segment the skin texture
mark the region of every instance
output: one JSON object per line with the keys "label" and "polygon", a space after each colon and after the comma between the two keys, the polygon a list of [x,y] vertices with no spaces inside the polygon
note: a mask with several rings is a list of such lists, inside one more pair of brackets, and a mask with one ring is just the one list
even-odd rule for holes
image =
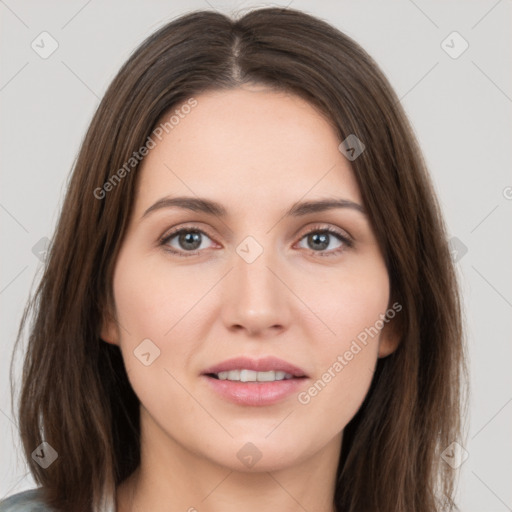
{"label": "skin texture", "polygon": [[[120,346],[131,384],[141,403],[141,467],[118,488],[118,510],[173,510],[224,511],[298,510],[333,511],[334,482],[344,427],[356,413],[368,391],[378,357],[385,357],[396,349],[397,341],[388,322],[308,404],[300,403],[296,393],[275,404],[261,407],[232,404],[213,392],[201,372],[209,366],[240,355],[258,358],[271,354],[302,368],[308,375],[299,391],[307,390],[348,350],[359,333],[374,325],[389,307],[389,275],[367,216],[347,207],[296,217],[282,217],[296,201],[342,198],[363,204],[349,161],[338,149],[340,141],[331,125],[315,108],[301,98],[259,86],[246,86],[232,90],[208,92],[197,96],[197,106],[152,148],[142,163],[136,200],[114,272],[115,321],[104,322],[101,339]],[[140,220],[146,209],[165,196],[201,196],[221,203],[229,211],[226,218],[175,208],[158,209]],[[176,227],[198,228],[204,231],[200,247],[184,257],[167,253],[158,241]],[[306,234],[311,227],[320,232],[328,226],[353,239],[352,248],[328,234],[328,248],[319,250]],[[160,356],[147,367],[132,352],[147,337],[160,349]],[[250,235],[263,247],[263,254],[249,264],[235,250]],[[262,458],[249,469],[236,454],[249,442],[255,444]],[[177,235],[166,246],[187,254]]]}

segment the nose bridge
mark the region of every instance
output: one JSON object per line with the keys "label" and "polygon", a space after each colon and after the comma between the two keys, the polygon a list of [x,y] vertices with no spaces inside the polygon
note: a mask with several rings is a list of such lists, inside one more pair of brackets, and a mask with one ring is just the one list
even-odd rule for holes
{"label": "nose bridge", "polygon": [[289,318],[286,297],[287,289],[276,276],[279,272],[278,258],[274,248],[265,246],[253,237],[249,236],[238,245],[233,256],[233,270],[230,274],[227,284],[228,288],[224,305],[225,321],[232,325],[238,325],[244,327],[251,332],[285,324]]}
{"label": "nose bridge", "polygon": [[[246,296],[255,299],[259,297],[268,299],[274,296],[276,292],[273,288],[275,288],[275,277],[269,269],[274,266],[275,258],[269,247],[260,254],[256,256],[254,260],[246,259],[237,252],[237,257],[235,261],[235,276],[236,285],[242,290],[246,292]],[[251,252],[255,249],[250,249],[247,256],[252,256]]]}

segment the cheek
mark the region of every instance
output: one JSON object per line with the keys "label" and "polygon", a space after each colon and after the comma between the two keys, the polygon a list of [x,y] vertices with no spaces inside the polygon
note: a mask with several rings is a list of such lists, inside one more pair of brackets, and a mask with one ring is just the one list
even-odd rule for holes
{"label": "cheek", "polygon": [[362,258],[351,265],[329,273],[326,277],[320,279],[316,276],[301,279],[299,292],[311,311],[311,315],[306,314],[307,322],[304,327],[308,329],[312,340],[318,340],[322,345],[322,353],[333,355],[332,351],[346,350],[352,340],[358,337],[364,338],[364,333],[372,332],[372,336],[368,335],[368,341],[378,341],[375,325],[379,331],[382,327],[381,318],[387,309],[389,298],[389,280],[387,270],[383,262],[378,258]]}
{"label": "cheek", "polygon": [[[121,337],[120,345],[125,365],[132,387],[144,404],[149,405],[154,399],[164,407],[169,406],[176,400],[175,392],[179,394],[179,386],[172,377],[179,369],[186,368],[192,355],[198,350],[198,344],[201,338],[194,335],[193,314],[189,314],[204,292],[205,286],[200,286],[193,276],[179,268],[171,272],[163,257],[156,261],[133,254],[121,254],[118,260],[114,277],[114,292]],[[166,392],[154,394],[155,388]],[[187,408],[190,404],[184,403],[180,406]]]}
{"label": "cheek", "polygon": [[121,336],[120,345],[125,366],[131,386],[145,408],[151,412],[179,410],[184,414],[192,413],[194,409],[193,403],[179,384],[182,380],[178,370],[186,367],[191,356],[197,349],[198,338],[191,334],[190,316],[186,314],[200,298],[199,287],[192,277],[178,268],[171,273],[163,258],[161,262],[156,262],[142,256],[128,252],[118,258],[113,284]]}
{"label": "cheek", "polygon": [[118,261],[114,281],[114,291],[119,321],[124,325],[132,338],[151,338],[162,343],[172,337],[172,331],[195,305],[205,290],[205,284],[194,278],[193,273],[184,271],[179,266],[171,271],[171,266],[166,263],[165,258],[159,258],[154,260],[128,256],[121,256]]}
{"label": "cheek", "polygon": [[309,289],[317,290],[308,296],[308,300],[316,314],[307,319],[304,328],[308,330],[310,339],[315,342],[315,368],[319,369],[310,386],[298,398],[299,403],[311,411],[322,411],[332,418],[332,434],[341,429],[352,419],[362,403],[370,386],[378,356],[378,347],[381,330],[383,326],[382,317],[387,309],[389,297],[389,281],[387,271],[383,263],[374,259],[371,263],[351,268],[350,272],[341,272],[335,280],[326,280],[321,286]]}

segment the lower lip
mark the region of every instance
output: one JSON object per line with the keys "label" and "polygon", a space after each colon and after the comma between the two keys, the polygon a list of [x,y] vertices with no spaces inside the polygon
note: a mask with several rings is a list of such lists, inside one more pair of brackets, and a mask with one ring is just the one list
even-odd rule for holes
{"label": "lower lip", "polygon": [[222,397],[231,402],[242,405],[257,406],[264,406],[273,404],[278,402],[293,394],[298,392],[299,388],[304,386],[305,378],[296,378],[270,382],[243,382],[237,381],[221,380],[206,376],[203,376],[208,382],[212,389]]}

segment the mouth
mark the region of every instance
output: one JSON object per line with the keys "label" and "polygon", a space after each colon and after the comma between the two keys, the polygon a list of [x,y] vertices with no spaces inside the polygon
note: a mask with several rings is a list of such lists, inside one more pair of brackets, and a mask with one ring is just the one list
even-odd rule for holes
{"label": "mouth", "polygon": [[272,371],[258,372],[253,370],[243,369],[234,369],[236,370],[224,371],[217,373],[213,373],[205,374],[209,377],[220,380],[225,380],[237,382],[273,382],[298,378],[304,378],[306,377],[297,377],[284,371]]}
{"label": "mouth", "polygon": [[246,382],[261,382],[276,381],[307,377],[306,372],[301,368],[293,364],[273,356],[269,356],[257,359],[242,356],[227,360],[204,370],[201,374],[222,380],[226,380]]}
{"label": "mouth", "polygon": [[256,360],[243,357],[229,360],[214,366],[202,372],[201,376],[206,378],[210,388],[223,400],[240,405],[260,406],[269,405],[282,401],[298,390],[309,377],[302,369],[285,361],[272,357],[268,357]]}

